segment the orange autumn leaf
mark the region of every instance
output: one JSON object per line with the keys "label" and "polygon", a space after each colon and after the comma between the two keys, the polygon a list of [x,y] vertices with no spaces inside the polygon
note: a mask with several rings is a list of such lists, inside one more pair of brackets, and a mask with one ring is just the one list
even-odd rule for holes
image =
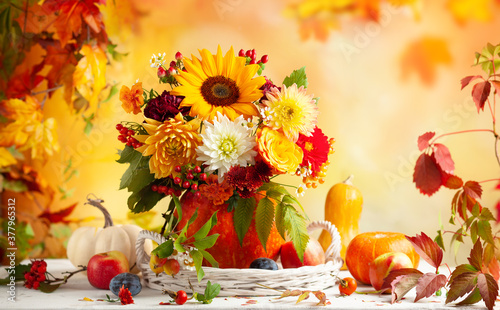
{"label": "orange autumn leaf", "polygon": [[25,14],[21,14],[17,19],[18,23],[24,27],[25,27],[24,31],[30,33],[55,32],[54,22],[58,17],[53,10],[49,9],[47,6],[43,6],[36,2],[25,8]]}
{"label": "orange autumn leaf", "polygon": [[0,124],[0,147],[9,147],[13,146],[20,147],[24,146],[29,138],[30,132],[34,126],[40,123],[42,119],[41,108],[39,104],[34,97],[26,96],[26,100],[15,99],[5,100],[0,103],[0,115],[8,119],[9,121]]}
{"label": "orange autumn leaf", "polygon": [[47,53],[44,63],[50,67],[50,69],[46,76],[48,83],[48,88],[53,88],[62,81],[66,80],[68,76],[72,76],[72,71],[67,69],[68,66],[73,66],[77,64],[77,61],[73,50],[68,46],[62,47],[56,42],[54,42],[46,47]]}
{"label": "orange autumn leaf", "polygon": [[401,75],[403,80],[407,79],[409,75],[416,74],[425,85],[431,85],[435,82],[438,66],[451,64],[452,60],[447,44],[443,39],[430,37],[423,37],[408,45],[404,51],[401,60]]}
{"label": "orange autumn leaf", "polygon": [[486,22],[490,21],[493,17],[492,12],[493,4],[493,0],[448,0],[447,6],[451,12],[457,23],[462,25],[469,21],[476,20],[474,21]]}
{"label": "orange autumn leaf", "polygon": [[105,28],[102,20],[102,16],[96,4],[103,3],[99,0],[68,0],[64,1],[54,0],[46,0],[43,4],[43,10],[50,12],[57,12],[58,17],[54,22],[56,33],[62,48],[75,36],[78,36],[89,27],[89,31],[93,31],[95,33],[99,33]]}

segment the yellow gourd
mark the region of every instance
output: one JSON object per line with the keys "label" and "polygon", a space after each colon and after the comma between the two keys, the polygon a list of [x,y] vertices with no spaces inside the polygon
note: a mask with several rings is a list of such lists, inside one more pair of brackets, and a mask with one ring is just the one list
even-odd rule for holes
{"label": "yellow gourd", "polygon": [[[327,194],[325,205],[325,220],[330,222],[335,225],[338,230],[341,237],[341,257],[345,260],[346,249],[349,243],[359,232],[359,220],[362,212],[363,198],[361,192],[351,183],[353,177],[352,175],[344,181],[345,182],[334,184]],[[325,251],[331,242],[331,238],[328,232],[324,231],[323,230],[318,240]],[[345,262],[342,269],[346,269]]]}
{"label": "yellow gourd", "polygon": [[[131,267],[134,266],[131,272],[138,273],[140,270],[134,265],[136,262],[136,252],[135,245],[137,237],[142,228],[136,225],[120,225],[114,226],[111,216],[107,210],[101,204],[102,200],[94,199],[89,199],[86,204],[90,204],[97,208],[103,213],[105,220],[105,224],[103,228],[91,227],[81,227],[75,230],[68,241],[67,248],[67,255],[70,262],[75,266],[81,265],[86,266],[91,257],[95,254],[116,250],[122,252],[127,258]],[[152,244],[151,240],[146,240],[144,247],[146,253],[152,252]]]}

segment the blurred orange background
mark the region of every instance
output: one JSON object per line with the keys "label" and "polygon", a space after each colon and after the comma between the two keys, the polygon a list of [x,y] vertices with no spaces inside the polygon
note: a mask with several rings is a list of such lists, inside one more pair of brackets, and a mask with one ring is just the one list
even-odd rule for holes
{"label": "blurred orange background", "polygon": [[[440,133],[480,128],[491,128],[491,117],[486,110],[479,115],[470,95],[471,87],[460,91],[460,80],[467,75],[481,74],[480,67],[472,67],[475,52],[480,51],[489,42],[497,45],[500,37],[500,2],[491,0],[410,1],[400,6],[381,1],[378,21],[356,14],[334,14],[328,11],[328,6],[340,1],[187,0],[126,0],[109,2],[102,9],[108,34],[120,52],[129,53],[123,60],[108,67],[107,81],[130,87],[138,78],[146,89],[160,89],[155,70],[149,67],[150,55],[164,52],[171,59],[178,50],[186,56],[198,55],[198,49],[205,48],[215,53],[219,44],[224,52],[232,46],[235,50],[255,48],[259,55],[267,54],[270,58],[264,73],[278,84],[293,70],[305,66],[309,82],[308,92],[319,98],[319,126],[326,135],[336,139],[336,150],[325,183],[300,198],[311,220],[323,219],[325,197],[330,187],[353,174],[355,184],[364,195],[364,207],[360,223],[360,231],[396,231],[411,235],[424,232],[433,238],[442,224],[446,229],[450,211],[450,203],[455,191],[443,189],[430,198],[420,194],[412,180],[414,164],[418,156],[417,137],[428,131]],[[69,201],[78,202],[73,217],[100,216],[98,211],[82,204],[89,192],[104,199],[117,223],[128,221],[127,192],[118,190],[121,175],[127,167],[116,163],[117,151],[123,147],[117,139],[116,122],[132,119],[123,110],[116,95],[110,102],[102,105],[92,133],[87,137],[83,132],[83,127],[73,122],[69,112],[56,105],[46,105],[44,112],[47,116],[68,113],[67,123],[59,123],[60,154],[47,163],[44,175],[52,182],[57,182],[62,159],[73,156],[73,163],[80,175],[69,182],[68,187],[76,188],[73,196],[60,204],[65,207]],[[456,174],[467,180],[479,181],[498,177],[500,171],[494,152],[494,137],[486,132],[445,137],[442,141],[449,147],[456,166]],[[495,182],[485,183],[482,203],[493,210],[500,193],[494,190]],[[157,213],[151,226],[161,225],[159,214],[166,209],[169,201],[163,201],[153,209]],[[57,92],[51,100],[61,100],[62,94]]]}

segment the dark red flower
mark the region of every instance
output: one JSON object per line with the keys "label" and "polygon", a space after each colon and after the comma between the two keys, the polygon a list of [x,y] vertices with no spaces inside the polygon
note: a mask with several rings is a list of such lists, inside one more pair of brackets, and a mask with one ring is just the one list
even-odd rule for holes
{"label": "dark red flower", "polygon": [[154,119],[158,121],[163,122],[168,119],[173,118],[180,112],[185,115],[189,112],[190,108],[186,107],[179,108],[179,106],[182,101],[184,97],[180,96],[176,96],[170,95],[169,91],[163,91],[163,93],[159,96],[150,100],[144,110],[144,115],[148,118]]}
{"label": "dark red flower", "polygon": [[303,150],[303,160],[301,166],[309,167],[310,164],[312,172],[319,172],[322,164],[328,160],[328,156],[330,149],[330,145],[327,136],[323,134],[322,130],[316,127],[311,136],[308,137],[304,135],[300,134],[298,140],[296,144]]}
{"label": "dark red flower", "polygon": [[123,284],[122,287],[120,289],[118,297],[119,297],[122,305],[130,304],[134,303],[131,293],[128,288],[125,288]]}
{"label": "dark red flower", "polygon": [[239,195],[243,198],[248,198],[252,196],[259,187],[263,185],[263,182],[269,182],[270,171],[271,171],[270,167],[266,164],[262,162],[257,162],[255,166],[242,167],[238,166],[234,166],[226,173],[225,177],[225,181],[229,184],[235,188]]}
{"label": "dark red flower", "polygon": [[267,99],[266,94],[268,92],[274,87],[279,88],[277,89],[281,90],[281,87],[279,87],[273,84],[273,82],[266,77],[265,76],[266,82],[263,86],[259,89],[263,91],[263,95],[259,101],[260,102],[262,102],[262,100],[266,100]]}

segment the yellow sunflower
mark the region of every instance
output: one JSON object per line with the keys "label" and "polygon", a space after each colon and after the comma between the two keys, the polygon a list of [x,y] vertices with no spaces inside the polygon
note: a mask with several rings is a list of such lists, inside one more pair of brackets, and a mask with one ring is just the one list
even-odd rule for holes
{"label": "yellow sunflower", "polygon": [[187,72],[182,72],[175,76],[180,85],[171,91],[171,95],[184,96],[181,107],[191,107],[190,114],[212,122],[218,111],[232,120],[242,115],[246,118],[259,115],[258,109],[252,102],[261,98],[263,94],[259,88],[266,82],[264,77],[254,77],[259,68],[258,64],[245,65],[245,57],[235,57],[232,46],[223,58],[220,45],[216,55],[212,55],[207,49],[200,50],[202,60],[192,56],[192,60],[184,58],[184,64]]}

